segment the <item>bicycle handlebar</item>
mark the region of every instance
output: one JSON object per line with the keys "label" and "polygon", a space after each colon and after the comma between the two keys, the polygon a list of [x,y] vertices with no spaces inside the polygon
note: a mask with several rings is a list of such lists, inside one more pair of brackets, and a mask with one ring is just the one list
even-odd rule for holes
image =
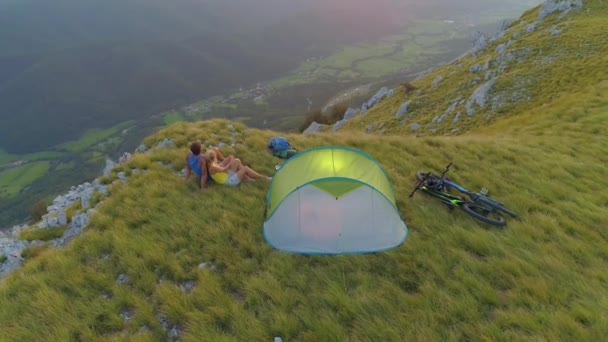
{"label": "bicycle handlebar", "polygon": [[409,195],[408,197],[413,197],[414,193],[419,190],[420,186],[430,177],[431,173],[432,172],[428,172],[423,179],[419,181],[416,185],[414,189]]}
{"label": "bicycle handlebar", "polygon": [[453,163],[451,161],[444,169],[441,175],[441,178],[444,178],[444,175],[448,172],[450,167],[451,167]]}

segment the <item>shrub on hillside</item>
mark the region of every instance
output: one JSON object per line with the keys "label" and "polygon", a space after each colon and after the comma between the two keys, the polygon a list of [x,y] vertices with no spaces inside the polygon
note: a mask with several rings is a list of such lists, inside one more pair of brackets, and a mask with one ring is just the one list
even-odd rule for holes
{"label": "shrub on hillside", "polygon": [[312,122],[316,122],[320,124],[332,125],[343,118],[345,113],[348,109],[348,105],[341,103],[331,107],[329,113],[325,114],[319,109],[307,113],[303,123],[299,128],[299,132],[302,132],[308,128]]}
{"label": "shrub on hillside", "polygon": [[31,217],[33,221],[37,221],[41,220],[43,215],[47,214],[47,201],[43,199],[38,201],[31,207],[29,212]]}
{"label": "shrub on hillside", "polygon": [[408,82],[404,82],[406,83],[401,83],[400,86],[405,90],[406,94],[410,94],[413,91],[417,89],[417,88],[410,83]]}

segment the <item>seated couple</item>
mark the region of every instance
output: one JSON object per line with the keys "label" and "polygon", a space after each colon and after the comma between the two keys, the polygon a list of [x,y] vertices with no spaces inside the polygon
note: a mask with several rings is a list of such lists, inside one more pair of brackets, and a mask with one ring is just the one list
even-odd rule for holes
{"label": "seated couple", "polygon": [[241,161],[233,156],[224,157],[216,146],[208,150],[206,155],[201,153],[202,147],[198,141],[191,144],[190,151],[186,157],[186,179],[188,180],[193,171],[200,180],[201,191],[204,191],[207,181],[212,180],[219,184],[235,186],[244,181],[252,181],[256,179],[265,179],[270,180],[271,178],[260,174],[247,166],[243,165]]}

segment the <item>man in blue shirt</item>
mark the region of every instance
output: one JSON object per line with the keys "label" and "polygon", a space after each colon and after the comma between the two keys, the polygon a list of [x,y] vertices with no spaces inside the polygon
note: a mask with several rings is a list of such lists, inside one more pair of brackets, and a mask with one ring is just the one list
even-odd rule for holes
{"label": "man in blue shirt", "polygon": [[[190,151],[185,159],[186,163],[186,180],[189,180],[191,173],[193,173],[199,178],[201,191],[205,191],[206,182],[212,179],[208,169],[208,162],[202,152],[202,146],[200,142],[193,142],[190,147]],[[220,161],[221,165],[230,163],[234,156],[224,157],[217,147],[210,148],[215,151],[218,161]]]}

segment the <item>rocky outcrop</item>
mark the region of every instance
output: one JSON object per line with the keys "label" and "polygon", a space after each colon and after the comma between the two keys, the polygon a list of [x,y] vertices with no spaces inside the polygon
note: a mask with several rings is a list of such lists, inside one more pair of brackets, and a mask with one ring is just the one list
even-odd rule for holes
{"label": "rocky outcrop", "polygon": [[361,106],[361,110],[364,111],[369,109],[373,107],[383,99],[386,97],[386,98],[390,97],[394,95],[394,91],[390,90],[386,87],[382,87],[379,91]]}
{"label": "rocky outcrop", "polygon": [[143,153],[149,150],[149,147],[147,145],[143,144],[139,146],[135,151],[137,153]]}
{"label": "rocky outcrop", "polygon": [[343,118],[344,120],[348,120],[357,115],[360,111],[360,110],[352,108],[348,108],[344,114]]}
{"label": "rocky outcrop", "polygon": [[434,88],[438,86],[443,80],[444,79],[443,76],[440,75],[436,77],[432,83],[432,87]]}
{"label": "rocky outcrop", "polygon": [[170,139],[166,139],[165,137],[165,139],[157,143],[156,147],[162,148],[173,147],[174,145],[174,141]]}
{"label": "rocky outcrop", "polygon": [[400,108],[396,115],[398,119],[399,118],[402,118],[407,112],[410,106],[410,101],[406,101],[408,102],[403,103]]}
{"label": "rocky outcrop", "polygon": [[583,0],[547,0],[542,6],[536,21],[540,21],[542,20],[551,14],[555,12],[567,12],[573,9],[579,9],[583,7]]}
{"label": "rocky outcrop", "polygon": [[0,237],[0,258],[4,258],[4,262],[0,262],[0,277],[4,276],[20,266],[24,259],[21,256],[21,252],[31,244],[30,242],[26,241],[17,240],[10,238],[4,238]]}
{"label": "rocky outcrop", "polygon": [[466,104],[467,115],[472,116],[477,111],[473,107],[474,104],[476,104],[480,107],[484,107],[486,103],[489,91],[493,86],[496,80],[497,79],[492,79],[476,89],[468,100]]}
{"label": "rocky outcrop", "polygon": [[319,132],[324,125],[318,123],[313,121],[307,129],[303,131],[303,134],[308,135],[306,134],[311,134]]}
{"label": "rocky outcrop", "polygon": [[[99,178],[90,183],[86,182],[77,186],[72,186],[67,193],[57,196],[47,208],[47,213],[43,215],[41,221],[33,225],[26,225],[14,226],[9,233],[0,231],[0,268],[0,277],[9,273],[22,264],[21,252],[26,248],[33,245],[45,243],[41,241],[31,241],[19,240],[20,232],[25,229],[45,229],[68,226],[61,238],[48,241],[51,246],[62,247],[72,239],[82,233],[90,222],[90,218],[97,211],[92,206],[93,196],[97,193],[104,197],[108,195],[108,186],[101,183]],[[117,164],[108,158],[102,174],[107,177],[111,175],[113,168],[128,161],[131,157],[130,153],[126,152],[119,159]],[[168,138],[156,144],[158,148],[173,146],[174,142]],[[80,204],[80,208],[76,210],[68,225],[68,218],[67,211],[78,203]],[[120,172],[116,176],[123,182],[127,182],[127,176],[125,172]],[[139,170],[135,169],[131,172],[136,175]],[[2,256],[6,257],[4,261]]]}

